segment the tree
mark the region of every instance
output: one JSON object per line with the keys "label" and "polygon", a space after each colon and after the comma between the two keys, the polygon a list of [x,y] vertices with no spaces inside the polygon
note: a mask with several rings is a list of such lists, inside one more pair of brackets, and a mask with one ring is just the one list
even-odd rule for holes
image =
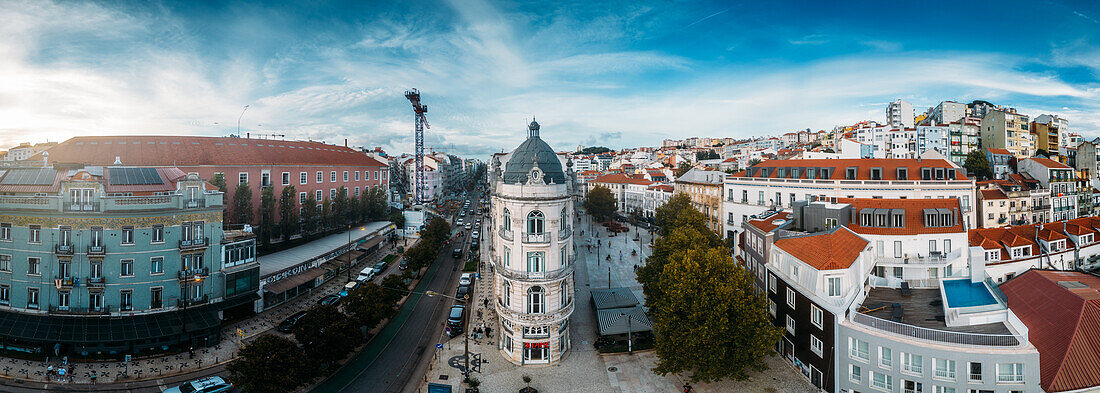
{"label": "tree", "polygon": [[599,154],[606,153],[611,151],[611,149],[601,146],[593,146],[589,147],[586,147],[580,150],[578,153],[583,154]]}
{"label": "tree", "polygon": [[332,221],[334,226],[344,227],[349,223],[349,201],[347,195],[347,189],[342,186],[337,191],[335,197],[332,202]]}
{"label": "tree", "polygon": [[677,251],[664,268],[659,281],[663,295],[651,312],[654,322],[655,348],[658,359],[654,372],[663,375],[689,373],[689,380],[710,382],[730,378],[741,380],[747,378],[749,370],[763,370],[767,368],[764,359],[782,336],[782,329],[771,323],[765,298],[754,290],[751,276],[735,263],[728,252],[723,249],[697,244],[690,248]]}
{"label": "tree", "polygon": [[333,305],[315,305],[299,322],[295,327],[293,333],[295,338],[302,346],[307,356],[314,361],[329,364],[344,358],[349,352],[360,344],[364,338],[357,324]]}
{"label": "tree", "polygon": [[321,223],[320,228],[325,229],[330,228],[334,226],[333,216],[332,211],[333,203],[326,197],[321,204],[321,208],[319,220]]}
{"label": "tree", "polygon": [[696,159],[699,160],[717,159],[721,157],[718,154],[711,150],[704,150],[696,152]]}
{"label": "tree", "polygon": [[220,173],[216,173],[210,181],[210,184],[218,188],[219,191],[224,194],[227,193],[227,187],[225,179],[224,174]]}
{"label": "tree", "polygon": [[275,231],[274,217],[275,213],[275,197],[271,186],[262,187],[260,205],[260,240],[262,244],[269,244],[272,237]]}
{"label": "tree", "polygon": [[590,190],[586,195],[583,205],[590,215],[598,221],[605,221],[614,218],[617,211],[617,200],[608,188],[603,186],[597,185]]}
{"label": "tree", "polygon": [[686,162],[681,162],[677,168],[674,173],[675,177],[678,178],[692,169],[692,166]]}
{"label": "tree", "polygon": [[402,212],[398,210],[395,210],[389,214],[388,220],[394,223],[395,227],[402,229],[405,227],[405,219]]}
{"label": "tree", "polygon": [[250,224],[253,219],[252,192],[247,181],[237,186],[234,192],[233,199],[234,222],[238,224]]}
{"label": "tree", "polygon": [[303,235],[304,238],[318,229],[318,202],[312,195],[308,195],[305,204],[304,202],[301,216]]}
{"label": "tree", "polygon": [[269,392],[276,393],[293,392],[301,385],[310,381],[317,375],[316,363],[307,357],[302,349],[292,340],[272,334],[263,334],[244,346],[238,353],[238,358],[227,365],[226,369],[230,372],[230,379],[245,392]]}
{"label": "tree", "polygon": [[967,169],[967,171],[975,176],[980,180],[989,179],[993,179],[993,174],[987,157],[984,150],[976,149],[969,152],[964,162],[963,167]]}
{"label": "tree", "polygon": [[748,162],[748,166],[751,167],[756,165],[762,162],[763,161],[757,158],[753,158]]}
{"label": "tree", "polygon": [[637,270],[637,279],[642,285],[648,307],[653,308],[658,307],[659,301],[663,294],[659,282],[666,266],[677,251],[690,249],[696,245],[712,248],[720,248],[724,247],[720,238],[706,226],[706,217],[691,205],[690,198],[684,194],[675,194],[668,202],[656,209],[654,219],[660,230],[659,235],[652,249],[653,253],[647,258],[646,263]]}
{"label": "tree", "polygon": [[289,240],[292,235],[298,232],[299,222],[299,217],[297,203],[297,193],[294,186],[285,186],[281,193],[279,203],[279,214],[280,218],[279,225],[281,235],[284,240]]}
{"label": "tree", "polygon": [[[398,300],[403,293],[390,289],[384,289],[372,281],[350,292],[344,302],[344,308],[357,325],[362,326],[369,330],[378,325],[381,321],[391,317],[396,313],[394,293]],[[397,274],[386,277],[394,277],[401,278]]]}

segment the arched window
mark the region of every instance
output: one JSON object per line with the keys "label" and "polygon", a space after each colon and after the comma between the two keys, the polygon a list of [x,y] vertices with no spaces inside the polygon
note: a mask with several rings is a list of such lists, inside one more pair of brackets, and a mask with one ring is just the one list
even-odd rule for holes
{"label": "arched window", "polygon": [[511,285],[509,281],[504,281],[502,288],[502,297],[501,301],[503,306],[507,307],[510,306],[511,289]]}
{"label": "arched window", "polygon": [[545,312],[545,305],[544,298],[545,294],[543,288],[539,286],[535,286],[530,288],[527,293],[527,313],[532,314],[540,314]]}
{"label": "arched window", "polygon": [[542,252],[528,252],[527,257],[527,271],[535,273],[542,272],[545,270],[545,254]]}
{"label": "arched window", "polygon": [[568,227],[569,222],[567,216],[567,208],[563,208],[561,211],[560,222],[561,230],[565,231]]}
{"label": "arched window", "polygon": [[503,209],[502,220],[502,226],[503,230],[508,231],[512,230],[511,229],[511,224],[510,211],[506,208]]}
{"label": "arched window", "polygon": [[571,292],[569,289],[568,282],[564,281],[560,284],[561,298],[561,307],[563,308],[569,303]]}
{"label": "arched window", "polygon": [[510,256],[511,251],[509,247],[505,246],[503,248],[503,253],[504,265],[506,268],[510,268]]}
{"label": "arched window", "polygon": [[527,217],[527,233],[532,234],[540,234],[544,232],[544,216],[542,212],[537,210],[534,210],[529,213]]}

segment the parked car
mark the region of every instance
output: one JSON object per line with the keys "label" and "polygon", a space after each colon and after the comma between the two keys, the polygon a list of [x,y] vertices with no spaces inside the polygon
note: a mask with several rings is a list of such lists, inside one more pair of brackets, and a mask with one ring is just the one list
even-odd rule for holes
{"label": "parked car", "polygon": [[338,295],[329,295],[324,297],[317,303],[320,305],[338,304],[341,299],[342,298]]}
{"label": "parked car", "polygon": [[472,295],[471,287],[467,285],[460,285],[457,290],[455,297],[466,303],[468,299],[467,297]]}
{"label": "parked car", "polygon": [[408,267],[407,260],[403,259],[402,260],[399,265],[399,269],[402,270],[406,270]]}
{"label": "parked car", "polygon": [[380,261],[373,266],[373,270],[375,274],[376,275],[380,274],[384,271],[387,266],[387,263],[385,262]]}
{"label": "parked car", "polygon": [[462,305],[455,305],[451,307],[448,317],[447,326],[449,329],[449,337],[455,337],[463,332],[465,313],[466,306]]}
{"label": "parked car", "polygon": [[284,333],[290,333],[294,328],[301,318],[307,314],[307,311],[300,311],[291,315],[278,325],[277,331]]}
{"label": "parked car", "polygon": [[466,223],[465,225],[465,229],[469,230],[473,228],[472,227],[471,223]]}
{"label": "parked car", "polygon": [[475,231],[471,233],[471,238],[474,239],[478,239],[479,237],[479,232],[477,231]]}
{"label": "parked car", "polygon": [[233,389],[233,384],[216,375],[187,382],[181,385],[164,390],[164,393],[215,393],[228,392]]}
{"label": "parked car", "polygon": [[476,249],[474,248],[478,247],[479,242],[477,238],[473,238],[475,239],[472,239],[470,245],[471,249]]}
{"label": "parked car", "polygon": [[462,249],[459,248],[455,248],[452,253],[452,257],[456,259],[460,258],[462,255]]}
{"label": "parked car", "polygon": [[350,282],[346,283],[342,290],[339,292],[339,296],[344,297],[348,296],[349,293],[360,285],[357,281],[348,281]]}
{"label": "parked car", "polygon": [[374,271],[373,267],[368,267],[361,270],[357,277],[356,281],[365,283],[373,279],[376,274]]}
{"label": "parked car", "polygon": [[474,280],[474,274],[472,273],[463,273],[460,278],[459,285],[467,286],[472,284]]}

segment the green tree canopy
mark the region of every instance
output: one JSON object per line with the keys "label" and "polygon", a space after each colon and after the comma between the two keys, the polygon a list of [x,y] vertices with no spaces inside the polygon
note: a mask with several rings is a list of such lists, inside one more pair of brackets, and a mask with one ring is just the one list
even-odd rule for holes
{"label": "green tree canopy", "polygon": [[692,165],[686,162],[683,162],[679,164],[677,168],[674,172],[674,177],[679,178],[692,169]]}
{"label": "green tree canopy", "polygon": [[710,382],[730,378],[742,380],[748,377],[748,371],[767,369],[764,359],[782,336],[782,330],[771,322],[764,297],[753,289],[750,276],[734,262],[726,250],[698,244],[674,253],[663,270],[659,283],[663,294],[657,301],[655,309],[651,309],[654,319],[655,348],[658,359],[654,372],[663,375],[689,373],[689,380]]}
{"label": "green tree canopy", "polygon": [[402,229],[405,227],[405,219],[402,212],[399,210],[395,210],[389,215],[388,220],[394,223],[397,228]]}
{"label": "green tree canopy", "polygon": [[335,305],[315,305],[299,322],[295,327],[293,332],[295,338],[302,346],[307,356],[314,361],[330,364],[343,358],[363,341],[363,336],[356,322],[338,310]]}
{"label": "green tree canopy", "polygon": [[968,153],[963,165],[967,170],[967,171],[975,176],[980,180],[991,179],[993,178],[992,170],[984,149],[976,149]]}
{"label": "green tree canopy", "polygon": [[303,207],[301,217],[302,223],[303,237],[312,233],[318,228],[318,212],[317,201],[311,193],[307,193],[308,195],[306,200],[302,207]]}
{"label": "green tree canopy", "polygon": [[696,159],[699,160],[717,159],[721,156],[712,150],[705,150],[696,152]]}
{"label": "green tree canopy", "polygon": [[618,204],[615,197],[607,187],[597,185],[587,192],[583,205],[589,214],[598,221],[605,221],[614,218],[617,211]]}
{"label": "green tree canopy", "polygon": [[224,174],[220,173],[216,173],[210,181],[209,183],[214,186],[217,187],[220,192],[224,194],[228,191],[225,179]]}
{"label": "green tree canopy", "polygon": [[274,234],[275,228],[274,218],[275,212],[275,197],[271,186],[261,187],[260,214],[260,240],[262,244],[269,244]]}
{"label": "green tree canopy", "polygon": [[[396,313],[395,304],[403,293],[393,289],[384,289],[373,282],[369,282],[350,292],[344,302],[344,308],[357,325],[364,326],[369,330],[375,327],[383,320],[392,316]],[[387,277],[401,277],[398,275],[392,275]]]}
{"label": "green tree canopy", "polygon": [[298,387],[310,381],[318,375],[316,363],[307,357],[303,350],[292,340],[272,334],[263,334],[245,345],[238,353],[238,358],[228,364],[226,368],[230,373],[230,379],[244,392],[260,392],[283,393],[296,391]]}
{"label": "green tree canopy", "polygon": [[234,192],[232,207],[233,205],[234,223],[239,224],[251,224],[253,220],[252,192],[247,181],[237,186]]}
{"label": "green tree canopy", "polygon": [[332,216],[333,224],[342,228],[348,224],[350,216],[349,200],[347,194],[347,190],[345,187],[341,186],[337,191],[334,199],[333,200]]}
{"label": "green tree canopy", "polygon": [[591,147],[586,147],[580,150],[578,153],[583,154],[599,154],[606,153],[612,151],[609,148],[601,146],[589,146]]}
{"label": "green tree canopy", "polygon": [[281,234],[284,240],[288,240],[293,234],[297,233],[299,225],[299,218],[297,202],[297,193],[294,186],[287,186],[282,189],[279,201],[279,226]]}

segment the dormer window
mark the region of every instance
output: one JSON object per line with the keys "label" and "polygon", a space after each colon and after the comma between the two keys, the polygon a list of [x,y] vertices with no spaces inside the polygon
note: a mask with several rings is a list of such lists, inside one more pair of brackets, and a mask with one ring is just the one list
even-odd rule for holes
{"label": "dormer window", "polygon": [[897,167],[897,180],[908,180],[908,173],[907,168],[903,167],[899,167],[898,169]]}
{"label": "dormer window", "polygon": [[935,168],[935,175],[937,180],[940,180],[944,179],[944,168]]}
{"label": "dormer window", "polygon": [[846,170],[845,175],[845,179],[850,180],[856,180],[857,173],[858,169],[857,167],[847,167]]}
{"label": "dormer window", "polygon": [[901,228],[905,226],[904,223],[904,215],[900,213],[894,213],[892,216],[892,226],[896,228]]}
{"label": "dormer window", "polygon": [[987,261],[999,261],[1001,252],[1000,250],[986,250],[985,254],[986,260]]}
{"label": "dormer window", "polygon": [[784,168],[778,168],[778,173],[777,177],[780,178],[784,178],[786,174],[786,169]]}
{"label": "dormer window", "polygon": [[948,179],[953,180],[957,179],[957,170],[949,170],[948,172],[947,170]]}
{"label": "dormer window", "polygon": [[820,178],[823,179],[830,179],[831,177],[831,169],[833,168],[821,168],[820,171]]}
{"label": "dormer window", "polygon": [[870,213],[861,213],[860,218],[860,225],[864,227],[871,227],[872,225],[872,214]]}
{"label": "dormer window", "polygon": [[791,171],[790,177],[794,179],[798,179],[800,176],[800,170],[797,168],[793,168],[789,171]]}
{"label": "dormer window", "polygon": [[806,171],[806,178],[809,179],[815,179],[816,170],[813,168],[808,168]]}
{"label": "dormer window", "polygon": [[931,180],[932,178],[932,173],[931,168],[921,168],[921,179],[924,180]]}
{"label": "dormer window", "polygon": [[873,180],[882,180],[882,168],[871,168],[870,173],[870,179]]}

